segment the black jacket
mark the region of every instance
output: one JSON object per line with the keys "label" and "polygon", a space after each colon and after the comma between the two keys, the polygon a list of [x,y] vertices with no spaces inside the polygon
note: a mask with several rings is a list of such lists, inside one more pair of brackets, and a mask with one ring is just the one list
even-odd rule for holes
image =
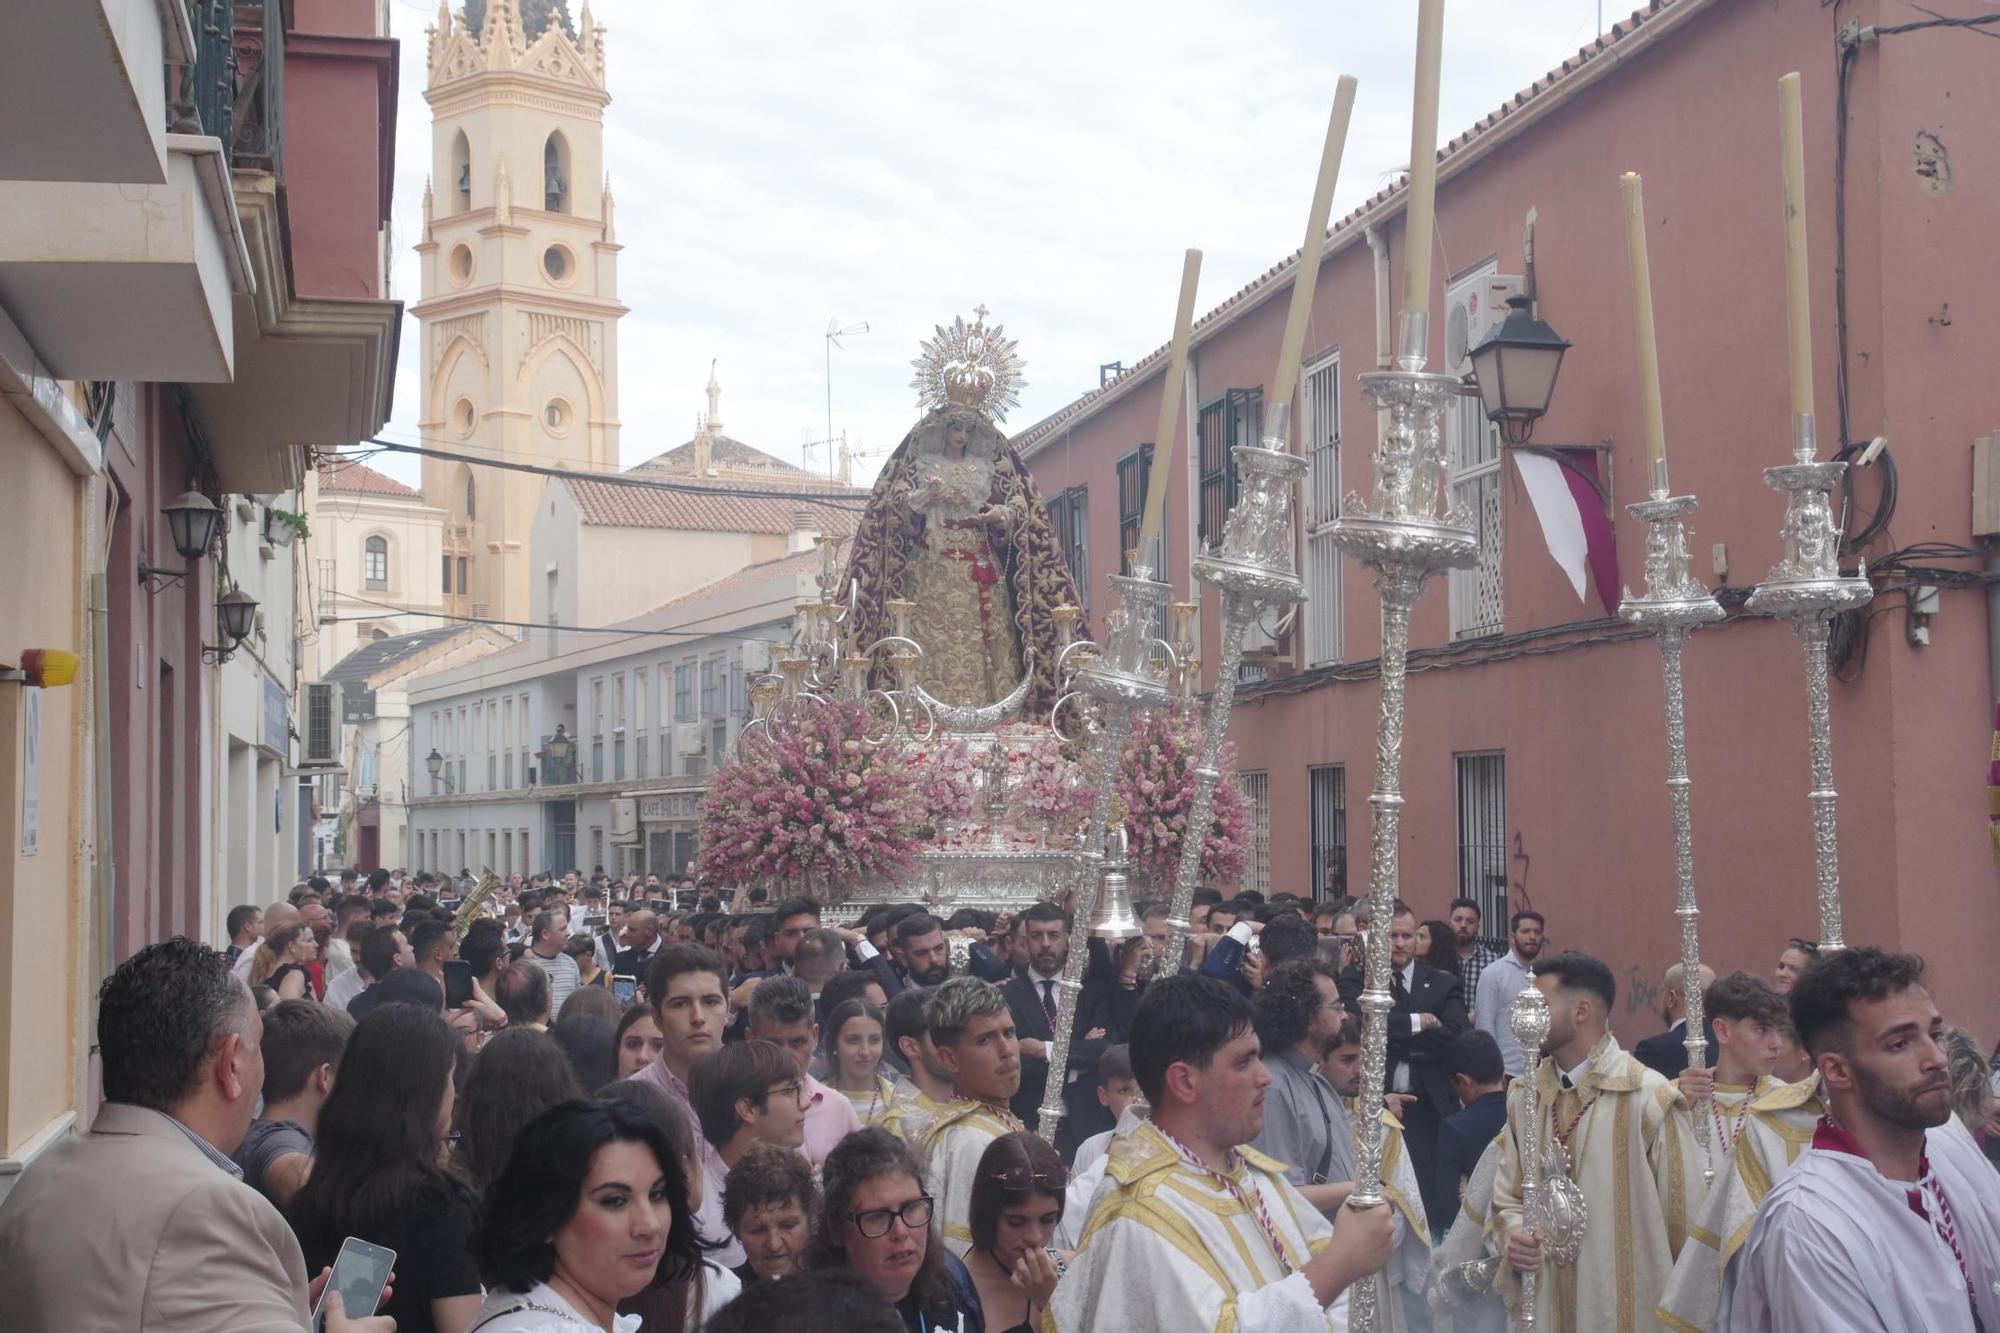
{"label": "black jacket", "polygon": [[[1417,961],[1413,965],[1413,983],[1406,998],[1397,1002],[1389,1014],[1387,1087],[1395,1088],[1397,1068],[1406,1064],[1410,1071],[1409,1086],[1439,1118],[1456,1112],[1457,1102],[1442,1064],[1443,1052],[1457,1036],[1471,1028],[1458,974]],[[1358,964],[1343,972],[1337,984],[1346,1007],[1359,1018],[1359,998],[1365,980]],[[1430,1013],[1439,1018],[1437,1025],[1416,1033],[1412,1030],[1411,1015]]]}
{"label": "black jacket", "polygon": [[[1677,1079],[1687,1066],[1685,1018],[1666,1031],[1643,1039],[1632,1048],[1633,1057],[1669,1080]],[[1718,1051],[1711,1025],[1705,1021],[1704,1034],[1706,1041],[1706,1064],[1712,1068],[1716,1062]]]}
{"label": "black jacket", "polygon": [[[1470,1177],[1486,1149],[1501,1132],[1506,1123],[1506,1093],[1504,1089],[1483,1095],[1465,1108],[1444,1118],[1439,1127],[1436,1171],[1439,1175],[1433,1189],[1436,1196],[1456,1203],[1462,1182]],[[1434,1233],[1448,1230],[1453,1220],[1453,1216],[1428,1219]]]}

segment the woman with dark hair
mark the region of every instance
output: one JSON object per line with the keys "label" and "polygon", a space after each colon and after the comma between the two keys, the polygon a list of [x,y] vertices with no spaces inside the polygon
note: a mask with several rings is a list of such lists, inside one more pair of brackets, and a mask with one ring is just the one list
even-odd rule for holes
{"label": "woman with dark hair", "polygon": [[396,1251],[394,1290],[381,1312],[394,1317],[401,1333],[465,1333],[480,1303],[480,1286],[469,1248],[474,1208],[472,1192],[444,1169],[444,1146],[454,1110],[451,1072],[458,1045],[440,1012],[417,1005],[382,1005],[357,1025],[343,1052],[340,1071],[316,1124],[314,1166],[286,1212],[312,1273],[334,1262],[344,1238],[354,1236]]}
{"label": "woman with dark hair", "polygon": [[995,1138],[981,1157],[971,1191],[970,1218],[972,1245],[964,1260],[991,1325],[1007,1333],[1031,1333],[1037,1312],[1045,1308],[1066,1265],[1066,1256],[1049,1246],[1064,1211],[1068,1173],[1056,1151],[1034,1133],[1014,1132]]}
{"label": "woman with dark hair", "polygon": [[648,1115],[666,1135],[687,1180],[693,1233],[704,1254],[701,1263],[683,1278],[665,1286],[646,1290],[622,1304],[622,1313],[642,1315],[642,1333],[687,1333],[705,1327],[707,1319],[741,1292],[741,1283],[734,1272],[706,1257],[726,1235],[721,1200],[705,1198],[704,1147],[686,1107],[655,1084],[627,1078],[599,1088],[598,1099],[626,1102]]}
{"label": "woman with dark hair", "polygon": [[924,1190],[922,1168],[909,1146],[886,1129],[872,1126],[850,1134],[831,1151],[823,1165],[824,1196],[821,1213],[803,1262],[808,1270],[851,1270],[870,1283],[896,1311],[909,1333],[986,1333],[980,1298],[963,1264],[944,1247],[933,1228],[934,1199]]}
{"label": "woman with dark hair", "polygon": [[628,1008],[619,1019],[615,1031],[618,1079],[630,1079],[658,1059],[664,1047],[664,1040],[649,1004],[637,1003]]}
{"label": "woman with dark hair", "polygon": [[616,1079],[618,1070],[615,1045],[615,1028],[612,1021],[593,1013],[583,1013],[558,1022],[549,1033],[569,1060],[580,1088],[597,1087]]}
{"label": "woman with dark hair", "polygon": [[1820,947],[1817,941],[1794,937],[1788,940],[1786,947],[1782,950],[1774,972],[1774,987],[1782,995],[1788,996],[1802,973],[1818,955]]}
{"label": "woman with dark hair", "polygon": [[493,1037],[473,1061],[459,1113],[460,1142],[456,1165],[483,1196],[506,1164],[515,1138],[521,1128],[558,1103],[583,1095],[566,1054],[547,1033],[510,1028]]}
{"label": "woman with dark hair", "polygon": [[828,1082],[848,1097],[863,1125],[878,1123],[887,1110],[894,1092],[894,1084],[881,1073],[885,1022],[882,1010],[860,998],[839,1002],[828,1014],[822,1027],[822,1051],[827,1064]]}
{"label": "woman with dark hair", "polygon": [[250,967],[249,983],[253,986],[266,985],[282,1000],[313,998],[305,964],[318,957],[317,939],[308,925],[299,923],[277,930],[262,942]]}
{"label": "woman with dark hair", "polygon": [[795,1271],[809,1231],[817,1193],[809,1161],[796,1151],[761,1143],[750,1146],[728,1173],[724,1190],[723,1219],[746,1253],[746,1262],[733,1270],[744,1285],[789,1276]]}
{"label": "woman with dark hair", "polygon": [[641,1317],[616,1313],[620,1302],[683,1278],[700,1262],[684,1172],[664,1132],[653,1119],[627,1102],[574,1100],[553,1106],[520,1131],[506,1164],[486,1196],[472,1244],[481,1275],[491,1288],[473,1327],[481,1333],[638,1333]]}
{"label": "woman with dark hair", "polygon": [[1437,920],[1420,922],[1417,930],[1416,951],[1417,957],[1431,967],[1456,975],[1459,963],[1454,932],[1448,922]]}

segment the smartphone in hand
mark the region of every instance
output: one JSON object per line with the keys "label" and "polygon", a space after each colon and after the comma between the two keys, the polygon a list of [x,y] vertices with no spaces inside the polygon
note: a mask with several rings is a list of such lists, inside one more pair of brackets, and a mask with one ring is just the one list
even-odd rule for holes
{"label": "smartphone in hand", "polygon": [[333,1265],[331,1274],[312,1313],[312,1333],[323,1333],[325,1300],[328,1292],[338,1291],[341,1295],[345,1312],[351,1318],[364,1318],[374,1314],[392,1273],[396,1252],[389,1249],[351,1236],[345,1239]]}
{"label": "smartphone in hand", "polygon": [[612,987],[615,998],[621,1010],[628,1008],[634,1003],[639,983],[637,977],[629,974],[615,974],[612,978]]}

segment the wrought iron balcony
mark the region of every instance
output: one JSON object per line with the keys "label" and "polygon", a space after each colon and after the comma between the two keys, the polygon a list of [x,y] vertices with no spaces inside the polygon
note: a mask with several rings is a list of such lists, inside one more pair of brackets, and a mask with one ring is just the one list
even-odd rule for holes
{"label": "wrought iron balcony", "polygon": [[282,0],[186,0],[195,36],[195,63],[177,71],[178,94],[168,107],[169,132],[207,135],[220,139],[229,151],[232,167],[269,171],[282,179],[283,78],[285,38]]}

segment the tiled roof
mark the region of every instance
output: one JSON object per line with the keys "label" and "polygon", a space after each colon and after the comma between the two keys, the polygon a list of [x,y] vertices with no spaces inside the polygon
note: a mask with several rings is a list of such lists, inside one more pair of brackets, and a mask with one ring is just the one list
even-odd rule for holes
{"label": "tiled roof", "polygon": [[321,491],[412,499],[422,499],[421,493],[357,461],[333,453],[320,456],[318,463]]}
{"label": "tiled roof", "polygon": [[[791,481],[817,486],[826,482],[825,478],[728,436],[713,435],[710,442],[711,464],[719,468],[751,468],[772,473],[770,480],[775,483]],[[632,471],[665,471],[681,474],[691,473],[694,465],[695,441],[691,440],[635,465]]]}
{"label": "tiled roof", "polygon": [[363,644],[343,658],[321,678],[329,682],[364,681],[385,667],[430,649],[466,632],[471,627],[461,624],[447,624]]}
{"label": "tiled roof", "polygon": [[[1570,58],[1452,139],[1438,153],[1441,172],[1469,150],[1511,129],[1514,120],[1587,71],[1593,75],[1606,68],[1615,69],[1624,53],[1614,49],[1640,31],[1701,8],[1709,0],[1648,0],[1647,5],[1613,26]],[[1125,391],[1163,366],[1170,346],[1162,344],[1116,377],[1014,436],[1012,444],[1027,453],[1080,415]],[[1265,297],[1274,285],[1291,279],[1303,251],[1295,251],[1193,322],[1193,340],[1199,342],[1204,328]],[[1386,204],[1408,190],[1407,173],[1393,185],[1381,189],[1329,229],[1328,237],[1344,240]],[[1330,259],[1334,249],[1330,243],[1325,255]]]}
{"label": "tiled roof", "polygon": [[802,508],[812,513],[812,525],[823,534],[851,536],[870,491],[865,488],[840,488],[823,484],[816,489],[822,492],[839,491],[853,497],[851,504],[831,505],[803,499],[754,497],[734,493],[744,486],[686,478],[677,483],[690,489],[670,490],[570,477],[561,480],[576,502],[584,525],[783,535],[793,530],[795,513]]}
{"label": "tiled roof", "polygon": [[674,598],[645,614],[652,616],[679,606],[693,603],[719,593],[743,588],[767,582],[790,581],[801,575],[815,573],[819,569],[821,557],[816,549],[794,553],[744,567],[715,581]]}

